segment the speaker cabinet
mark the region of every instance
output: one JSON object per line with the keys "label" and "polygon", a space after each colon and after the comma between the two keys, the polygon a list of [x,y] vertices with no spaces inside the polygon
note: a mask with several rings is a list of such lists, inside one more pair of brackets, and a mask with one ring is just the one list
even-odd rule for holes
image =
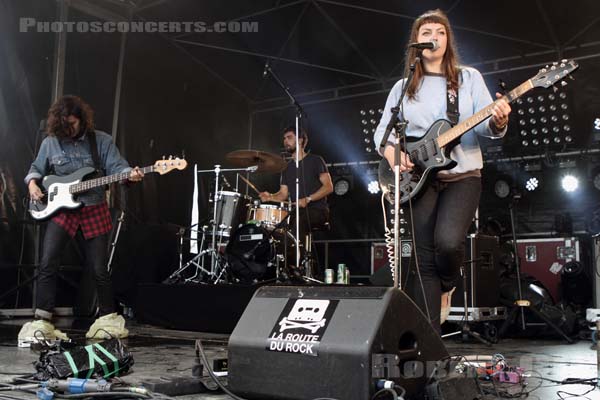
{"label": "speaker cabinet", "polygon": [[428,378],[435,369],[438,361],[448,356],[440,337],[433,329],[427,319],[404,292],[392,288],[359,286],[317,286],[313,287],[267,286],[257,290],[230,337],[228,382],[231,390],[244,397],[254,399],[299,399],[332,398],[348,400],[368,400],[377,390],[376,384],[380,379],[391,380],[406,389],[409,394],[423,391]]}
{"label": "speaker cabinet", "polygon": [[[468,307],[496,307],[500,306],[499,272],[498,264],[499,248],[498,238],[495,236],[490,236],[475,234],[467,236],[465,248],[465,272],[467,276],[467,301]],[[463,280],[460,276],[456,282],[457,290],[452,299],[453,307],[464,307],[463,292]]]}

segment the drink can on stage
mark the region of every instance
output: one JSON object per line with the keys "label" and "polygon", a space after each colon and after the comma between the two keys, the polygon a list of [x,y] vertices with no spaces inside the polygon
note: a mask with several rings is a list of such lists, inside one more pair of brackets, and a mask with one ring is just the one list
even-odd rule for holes
{"label": "drink can on stage", "polygon": [[328,269],[325,269],[325,283],[328,284],[333,284],[334,282],[334,270],[330,268],[326,268]]}

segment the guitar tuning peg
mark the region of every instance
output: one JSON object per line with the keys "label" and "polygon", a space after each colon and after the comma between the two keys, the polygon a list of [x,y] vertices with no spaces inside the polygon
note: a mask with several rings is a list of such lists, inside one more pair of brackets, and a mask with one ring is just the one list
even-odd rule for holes
{"label": "guitar tuning peg", "polygon": [[569,61],[567,59],[563,59],[562,58],[561,63],[565,63],[565,64]]}
{"label": "guitar tuning peg", "polygon": [[554,93],[558,92],[559,89],[554,85],[552,85],[553,91]]}
{"label": "guitar tuning peg", "polygon": [[551,64],[553,65],[558,65],[558,61],[557,63],[556,61]]}
{"label": "guitar tuning peg", "polygon": [[568,75],[569,79],[573,81],[576,79],[571,75]]}
{"label": "guitar tuning peg", "polygon": [[173,158],[173,157],[171,154],[169,157],[169,160],[172,160]]}
{"label": "guitar tuning peg", "polygon": [[163,160],[165,160],[165,156],[163,154],[162,159]]}
{"label": "guitar tuning peg", "polygon": [[565,81],[561,81],[561,86],[564,87],[568,85],[569,84]]}

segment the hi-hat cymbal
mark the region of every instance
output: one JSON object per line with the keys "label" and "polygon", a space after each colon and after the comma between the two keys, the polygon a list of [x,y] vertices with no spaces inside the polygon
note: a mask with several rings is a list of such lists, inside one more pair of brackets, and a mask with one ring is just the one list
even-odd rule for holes
{"label": "hi-hat cymbal", "polygon": [[281,172],[286,168],[287,164],[282,158],[274,154],[262,151],[252,150],[237,150],[226,154],[226,161],[232,165],[238,167],[243,167],[258,166],[256,172],[262,172],[277,173]]}

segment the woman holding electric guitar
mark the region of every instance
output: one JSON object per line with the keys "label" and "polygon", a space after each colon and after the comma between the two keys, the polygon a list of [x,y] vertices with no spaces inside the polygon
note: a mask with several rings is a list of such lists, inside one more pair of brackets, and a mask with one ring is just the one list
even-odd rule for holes
{"label": "woman holding electric guitar", "polygon": [[[456,163],[453,168],[434,172],[419,189],[419,196],[412,198],[412,213],[416,243],[416,251],[422,284],[412,262],[409,273],[403,275],[405,281],[400,283],[407,293],[430,319],[435,329],[440,331],[441,315],[445,307],[449,313],[450,298],[464,255],[465,237],[478,206],[481,190],[482,155],[477,138],[478,135],[501,139],[506,134],[508,119],[511,109],[506,100],[499,100],[493,106],[490,119],[470,130],[461,138],[460,145],[453,142],[444,147],[448,154],[439,156],[430,143],[424,143],[417,150],[427,158],[442,159],[447,155]],[[437,120],[448,119],[455,124],[468,118],[491,103],[492,99],[480,73],[474,68],[459,66],[454,36],[447,16],[439,9],[424,13],[415,20],[412,27],[405,64],[408,77],[409,66],[420,56],[420,60],[415,66],[413,79],[409,85],[401,106],[400,118],[408,122],[405,134],[409,138],[422,138]],[[394,85],[387,99],[382,118],[375,134],[375,143],[380,143],[392,115],[391,108],[397,105],[403,90],[404,78]],[[400,156],[400,172],[411,172],[415,167],[410,153],[402,152]],[[394,162],[393,131],[389,141],[380,151],[391,167]],[[420,51],[416,43],[430,42],[430,47]]]}

